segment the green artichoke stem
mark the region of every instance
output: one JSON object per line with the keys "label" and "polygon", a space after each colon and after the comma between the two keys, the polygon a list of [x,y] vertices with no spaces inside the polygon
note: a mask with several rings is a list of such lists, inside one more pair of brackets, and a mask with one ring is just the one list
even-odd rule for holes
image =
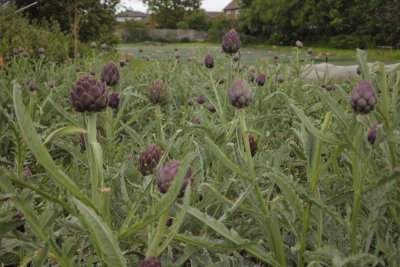
{"label": "green artichoke stem", "polygon": [[155,113],[157,124],[157,131],[159,139],[164,143],[165,139],[162,123],[162,115],[161,108],[159,104],[156,104]]}
{"label": "green artichoke stem", "polygon": [[[318,176],[320,167],[321,159],[322,140],[317,139],[315,147],[315,152],[312,161],[311,166],[307,166],[311,169],[308,172],[310,185],[312,193],[315,193],[317,185]],[[300,248],[298,258],[298,267],[304,267],[304,253],[306,248],[307,240],[307,235],[310,219],[312,203],[311,201],[308,201],[306,205],[306,209],[304,214],[300,244]],[[333,115],[329,112],[325,115],[325,119],[321,128],[322,133],[326,133]]]}
{"label": "green artichoke stem", "polygon": [[361,203],[362,185],[362,175],[360,175],[360,170],[361,160],[359,156],[361,146],[361,142],[360,138],[362,135],[362,127],[356,119],[355,131],[355,135],[353,143],[353,150],[351,154],[352,166],[353,185],[354,191],[353,206],[353,210],[351,220],[351,231],[350,236],[352,253],[357,255],[358,251],[357,236],[358,230],[357,232],[358,224],[360,207]]}
{"label": "green artichoke stem", "polygon": [[[286,261],[282,238],[279,230],[279,226],[275,215],[269,213],[267,206],[258,183],[255,183],[254,188],[255,186],[256,196],[258,201],[261,208],[261,212],[266,220],[266,225],[267,231],[272,242],[272,247],[274,251],[275,255],[281,266],[286,266]],[[250,174],[250,178],[254,181],[256,181],[256,176],[254,167],[253,158],[251,154],[251,150],[249,140],[249,136],[245,120],[245,109],[239,109],[240,126],[242,134],[242,138],[245,146],[245,150],[247,162],[249,164]]]}
{"label": "green artichoke stem", "polygon": [[215,85],[212,74],[212,73],[211,69],[209,72],[211,84],[212,87],[217,101],[218,107],[219,112],[221,117],[221,121],[224,125],[225,121],[225,113],[223,109],[222,108],[221,102]]}
{"label": "green artichoke stem", "polygon": [[104,186],[103,175],[103,159],[102,150],[100,145],[97,141],[97,130],[96,126],[97,114],[95,113],[91,113],[86,116],[87,122],[87,153],[88,159],[91,184],[92,199],[98,211],[102,213],[103,218],[107,218],[109,211],[104,213],[103,207],[106,207],[105,203],[106,199],[102,196],[101,190]]}

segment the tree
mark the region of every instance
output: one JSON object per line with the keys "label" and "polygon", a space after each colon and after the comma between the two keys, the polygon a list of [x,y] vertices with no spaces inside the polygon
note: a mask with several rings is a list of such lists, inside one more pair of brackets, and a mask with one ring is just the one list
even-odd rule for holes
{"label": "tree", "polygon": [[198,30],[203,31],[207,31],[209,28],[209,20],[206,15],[204,10],[197,10],[199,11],[187,12],[187,13],[184,18],[183,23],[186,27],[178,27],[181,28],[185,28]]}
{"label": "tree", "polygon": [[[62,0],[56,1],[38,0],[38,4],[26,10],[25,12],[31,20],[40,20],[44,19],[50,21],[55,20],[59,23],[62,30],[66,32],[70,32],[73,36],[75,41],[74,55],[76,59],[78,53],[79,41],[90,42],[88,41],[98,40],[107,41],[109,44],[113,39],[113,28],[115,24],[115,16],[116,6],[119,2],[119,0]],[[31,3],[31,0],[16,0],[15,3],[17,7],[22,7]]]}
{"label": "tree", "polygon": [[201,0],[142,0],[142,2],[148,6],[151,15],[156,20],[158,28],[169,28],[173,29],[177,28],[178,23],[182,21],[187,13],[199,10],[201,4]]}

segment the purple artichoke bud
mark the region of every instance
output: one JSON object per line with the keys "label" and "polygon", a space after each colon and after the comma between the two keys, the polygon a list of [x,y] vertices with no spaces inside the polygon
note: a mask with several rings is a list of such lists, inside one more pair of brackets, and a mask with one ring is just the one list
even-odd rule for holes
{"label": "purple artichoke bud", "polygon": [[312,48],[308,48],[307,52],[310,56],[313,52],[313,49]]}
{"label": "purple artichoke bud", "polygon": [[179,52],[175,52],[175,57],[178,61],[179,60],[181,56]]}
{"label": "purple artichoke bud", "polygon": [[178,48],[174,48],[174,51],[177,52],[178,50]]}
{"label": "purple artichoke bud", "polygon": [[258,143],[257,139],[254,138],[253,135],[250,134],[248,137],[249,141],[250,149],[252,157],[254,157],[256,153],[258,150]]}
{"label": "purple artichoke bud", "polygon": [[106,48],[107,50],[108,46],[106,43],[102,43],[101,45],[101,49],[105,50]]}
{"label": "purple artichoke bud", "polygon": [[18,49],[18,52],[21,54],[25,52],[25,50],[21,45]]}
{"label": "purple artichoke bud", "polygon": [[29,53],[25,51],[24,53],[23,51],[23,55],[26,59],[29,55]]}
{"label": "purple artichoke bud", "polygon": [[277,77],[277,81],[280,83],[283,83],[285,79],[285,77],[281,74],[280,73]]}
{"label": "purple artichoke bud", "polygon": [[301,49],[303,47],[303,43],[299,40],[297,40],[295,44],[297,48]]}
{"label": "purple artichoke bud", "polygon": [[6,54],[5,58],[5,62],[10,62],[11,60],[11,56],[8,54]]}
{"label": "purple artichoke bud", "polygon": [[22,172],[22,176],[27,178],[31,178],[33,175],[31,169],[27,166],[25,166]]}
{"label": "purple artichoke bud", "polygon": [[[175,160],[167,163],[162,166],[158,172],[156,178],[156,183],[161,193],[165,194],[168,190],[173,181],[177,174],[180,166],[180,162],[179,160]],[[184,192],[189,183],[193,184],[194,180],[194,174],[193,176],[191,167],[189,167],[185,175],[184,181],[180,189],[180,193],[177,197],[182,197],[184,194]]]}
{"label": "purple artichoke bud", "polygon": [[81,71],[80,66],[76,66],[75,68],[75,72],[79,73]]}
{"label": "purple artichoke bud", "polygon": [[208,55],[205,57],[204,64],[205,66],[210,69],[214,68],[214,60],[212,56]]}
{"label": "purple artichoke bud", "polygon": [[264,85],[266,80],[266,76],[263,74],[261,73],[257,76],[256,81],[257,85],[261,87],[262,86]]}
{"label": "purple artichoke bud", "polygon": [[90,45],[91,48],[93,49],[97,48],[97,46],[96,42],[91,42]]}
{"label": "purple artichoke bud", "polygon": [[254,67],[250,67],[248,73],[249,80],[252,82],[254,82],[256,78],[256,69]]}
{"label": "purple artichoke bud", "polygon": [[325,87],[327,91],[332,91],[336,90],[336,85],[334,84],[327,84]]}
{"label": "purple artichoke bud", "polygon": [[153,256],[150,256],[140,263],[139,267],[162,267],[161,262],[159,259]]}
{"label": "purple artichoke bud", "polygon": [[166,102],[168,92],[167,87],[163,82],[162,80],[158,79],[151,83],[148,89],[150,102],[151,101],[154,104],[162,104]]}
{"label": "purple artichoke bud", "polygon": [[117,84],[118,84],[120,78],[120,74],[118,69],[116,65],[112,62],[110,62],[104,66],[102,70],[100,75],[101,79],[101,81],[106,83],[109,86],[113,86]]}
{"label": "purple artichoke bud", "polygon": [[200,118],[195,118],[192,120],[192,124],[196,125],[200,125],[201,123],[201,122]]}
{"label": "purple artichoke bud", "polygon": [[366,114],[372,111],[377,103],[378,99],[378,95],[373,86],[369,81],[365,80],[359,83],[353,91],[351,95],[350,102],[351,105],[354,111],[361,114]]}
{"label": "purple artichoke bud", "polygon": [[191,106],[193,105],[193,101],[191,97],[189,97],[187,103],[190,107]]}
{"label": "purple artichoke bud", "polygon": [[140,48],[138,51],[140,52],[138,53],[143,53],[143,49]]}
{"label": "purple artichoke bud", "polygon": [[225,78],[222,76],[221,75],[217,75],[216,80],[217,83],[220,84],[224,84],[225,82]]}
{"label": "purple artichoke bud", "polygon": [[127,57],[124,59],[126,63],[129,63],[130,61],[131,60]]}
{"label": "purple artichoke bud", "polygon": [[205,103],[205,98],[204,94],[201,93],[197,95],[196,99],[197,103],[202,105],[203,104]]}
{"label": "purple artichoke bud", "polygon": [[216,111],[216,109],[214,105],[210,104],[208,107],[208,109],[211,113],[215,113]]}
{"label": "purple artichoke bud", "polygon": [[232,61],[238,62],[240,59],[240,55],[241,54],[237,53],[235,54],[234,54],[232,58],[234,60]]}
{"label": "purple artichoke bud", "polygon": [[238,33],[233,29],[230,30],[230,31],[225,34],[222,40],[222,48],[225,53],[229,54],[233,54],[237,53],[240,48],[241,44],[240,38]]}
{"label": "purple artichoke bud", "polygon": [[163,152],[161,148],[154,144],[151,144],[144,150],[140,153],[139,158],[139,170],[143,176],[153,173],[158,164],[161,159]]}
{"label": "purple artichoke bud", "polygon": [[377,133],[378,125],[376,124],[374,125],[373,125],[368,133],[367,138],[368,142],[372,145],[374,144],[377,138]]}
{"label": "purple artichoke bud", "polygon": [[252,91],[251,87],[246,81],[241,79],[236,79],[229,89],[229,101],[232,106],[239,108],[244,108],[248,106],[252,100]]}
{"label": "purple artichoke bud", "polygon": [[127,65],[127,63],[125,59],[121,59],[123,60],[120,60],[120,66],[121,68]]}
{"label": "purple artichoke bud", "polygon": [[166,222],[166,226],[169,227],[171,227],[173,223],[174,218],[173,217],[169,217]]}
{"label": "purple artichoke bud", "polygon": [[42,55],[46,52],[45,48],[41,47],[37,49],[37,53],[40,55]]}
{"label": "purple artichoke bud", "polygon": [[207,82],[203,85],[204,87],[204,89],[209,90],[211,89],[211,84]]}
{"label": "purple artichoke bud", "polygon": [[18,48],[13,48],[12,51],[13,55],[15,56],[19,54]]}
{"label": "purple artichoke bud", "polygon": [[28,90],[32,92],[36,90],[37,89],[36,86],[35,82],[32,80],[31,79],[28,83]]}
{"label": "purple artichoke bud", "polygon": [[107,107],[108,103],[108,91],[106,85],[92,76],[86,75],[78,78],[74,86],[71,87],[70,94],[70,100],[76,111],[81,112],[98,112],[103,110]]}
{"label": "purple artichoke bud", "polygon": [[120,101],[119,94],[115,92],[114,92],[110,94],[109,99],[108,106],[112,108],[113,109],[117,109],[119,106]]}
{"label": "purple artichoke bud", "polygon": [[280,59],[279,55],[274,55],[274,60],[279,60]]}
{"label": "purple artichoke bud", "polygon": [[356,73],[359,75],[361,75],[361,69],[358,67],[357,66]]}

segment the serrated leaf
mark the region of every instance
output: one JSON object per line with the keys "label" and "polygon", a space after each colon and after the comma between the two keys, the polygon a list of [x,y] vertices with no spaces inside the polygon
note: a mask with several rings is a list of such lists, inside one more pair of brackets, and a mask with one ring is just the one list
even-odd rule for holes
{"label": "serrated leaf", "polygon": [[95,211],[78,200],[74,198],[74,202],[79,212],[79,218],[81,222],[84,226],[100,259],[109,266],[127,266],[126,261],[119,246],[118,242],[109,226],[97,215]]}

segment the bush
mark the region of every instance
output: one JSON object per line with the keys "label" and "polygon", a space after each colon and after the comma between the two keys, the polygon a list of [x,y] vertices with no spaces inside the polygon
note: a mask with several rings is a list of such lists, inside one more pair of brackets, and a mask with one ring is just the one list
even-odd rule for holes
{"label": "bush", "polygon": [[237,28],[238,24],[237,20],[233,18],[229,17],[227,17],[224,15],[220,15],[213,21],[212,22],[210,27],[208,31],[208,35],[207,37],[208,41],[213,42],[220,42],[224,34],[228,31],[233,28]]}
{"label": "bush", "polygon": [[0,43],[0,55],[12,54],[12,49],[14,48],[23,47],[30,55],[34,57],[38,56],[36,50],[41,47],[46,48],[46,57],[59,62],[63,61],[69,57],[72,46],[72,39],[70,35],[65,35],[60,29],[59,24],[53,21],[49,23],[45,21],[41,23],[34,22],[31,25],[27,19],[19,15],[15,15],[13,9],[7,9],[0,12],[0,30],[1,34]]}
{"label": "bush", "polygon": [[120,27],[121,29],[121,33],[122,41],[127,43],[138,42],[149,40],[148,31],[148,27],[144,22],[132,20],[128,20],[128,21],[123,22]]}
{"label": "bush", "polygon": [[374,47],[376,46],[375,42],[371,39],[366,36],[348,35],[340,35],[329,38],[328,47],[347,49],[360,48],[362,49]]}

